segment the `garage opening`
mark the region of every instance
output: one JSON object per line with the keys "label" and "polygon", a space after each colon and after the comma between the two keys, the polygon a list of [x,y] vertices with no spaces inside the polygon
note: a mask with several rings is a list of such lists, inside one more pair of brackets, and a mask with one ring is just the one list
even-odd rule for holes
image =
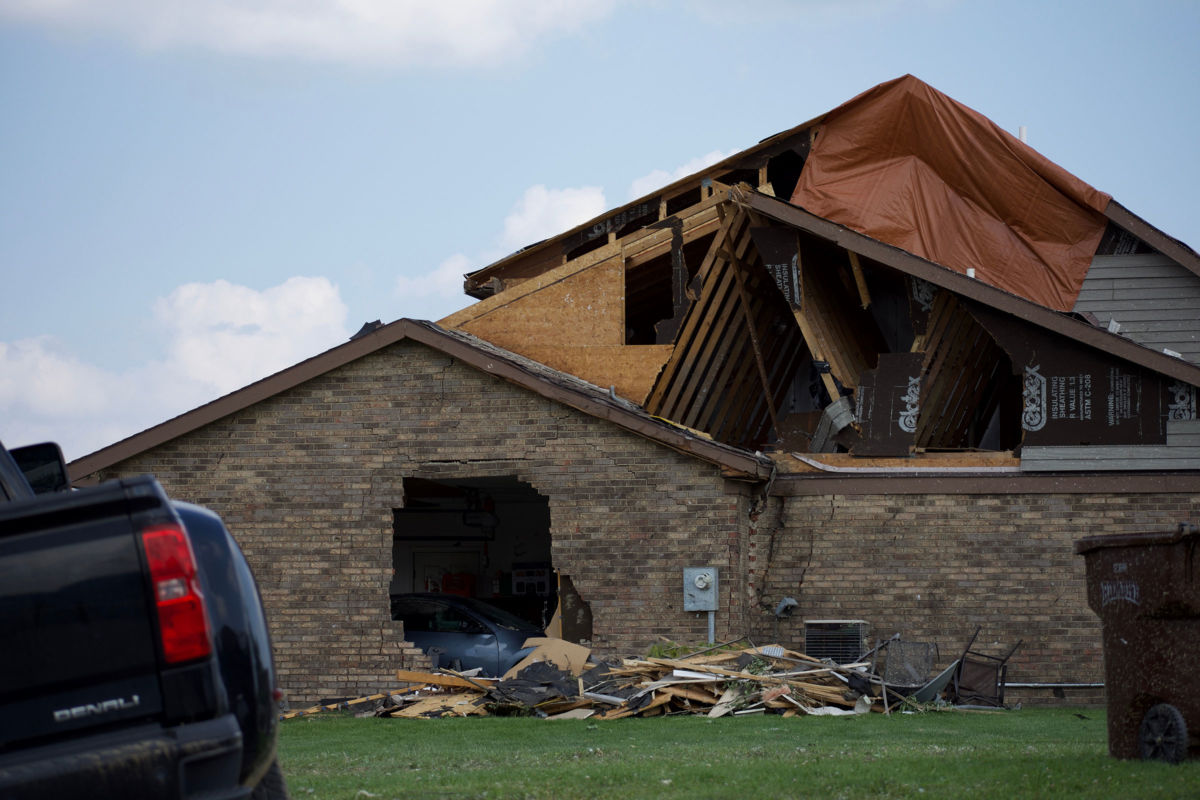
{"label": "garage opening", "polygon": [[[574,591],[569,577],[555,572],[551,556],[549,500],[516,476],[442,479],[404,478],[405,507],[393,509],[393,577],[390,588],[394,609],[399,596],[421,592],[477,599],[516,616],[549,633],[572,641],[591,640],[590,612]],[[568,630],[563,631],[560,593],[568,614]]]}

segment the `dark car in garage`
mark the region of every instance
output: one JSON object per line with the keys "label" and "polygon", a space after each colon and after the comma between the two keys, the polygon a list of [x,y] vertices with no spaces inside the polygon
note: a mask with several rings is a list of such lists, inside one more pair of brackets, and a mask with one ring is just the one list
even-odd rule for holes
{"label": "dark car in garage", "polygon": [[504,610],[476,599],[446,594],[415,593],[392,595],[391,600],[392,619],[404,621],[404,636],[432,658],[434,667],[445,667],[464,672],[478,667],[483,675],[500,676],[532,650],[523,646],[527,638],[545,636],[544,631],[535,625]]}

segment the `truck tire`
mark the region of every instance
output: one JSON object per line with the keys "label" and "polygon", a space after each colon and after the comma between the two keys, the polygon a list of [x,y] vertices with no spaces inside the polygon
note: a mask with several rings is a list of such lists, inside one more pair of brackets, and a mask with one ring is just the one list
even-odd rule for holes
{"label": "truck tire", "polygon": [[286,784],[277,759],[272,762],[268,770],[253,791],[251,800],[289,800]]}

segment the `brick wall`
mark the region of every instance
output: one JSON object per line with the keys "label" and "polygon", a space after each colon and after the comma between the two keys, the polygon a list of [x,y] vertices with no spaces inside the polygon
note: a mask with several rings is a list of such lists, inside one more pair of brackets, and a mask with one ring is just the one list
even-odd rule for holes
{"label": "brick wall", "polygon": [[[884,639],[899,631],[905,639],[937,642],[943,666],[956,658],[977,624],[984,626],[975,648],[996,654],[1024,639],[1009,665],[1008,681],[1022,683],[1096,683],[1104,681],[1099,620],[1086,605],[1084,559],[1074,554],[1073,542],[1086,535],[1173,529],[1180,520],[1200,520],[1200,495],[926,495],[830,495],[775,498],[759,521],[747,547],[757,565],[748,585],[756,635],[762,640],[781,638],[788,645],[803,645],[803,619],[862,619],[869,623],[872,637]],[[1049,690],[1010,691],[1009,699],[1026,703],[1052,701],[1056,696]],[[800,602],[791,617],[779,623],[769,613],[784,595]],[[1066,690],[1067,701],[1092,702],[1102,697],[1098,691]]]}
{"label": "brick wall", "polygon": [[553,563],[569,575],[594,614],[594,652],[603,656],[643,654],[659,635],[682,641],[702,641],[707,635],[706,615],[682,612],[682,568],[712,564],[722,569],[722,610],[718,617],[718,637],[735,638],[745,626],[740,548],[746,504],[715,467],[481,373],[425,346],[403,341],[112,467],[99,478],[153,472],[173,497],[206,505],[220,513],[242,546],[258,578],[271,624],[280,683],[294,704],[332,696],[360,695],[395,686],[394,669],[428,664],[418,651],[404,644],[401,624],[390,619],[387,593],[391,572],[392,508],[403,506],[402,485],[405,476],[437,479],[515,475],[549,499]]}
{"label": "brick wall", "polygon": [[[1012,682],[1101,682],[1099,621],[1085,605],[1083,559],[1073,554],[1073,541],[1086,534],[1168,529],[1183,519],[1200,520],[1200,495],[941,494],[788,496],[760,504],[755,488],[721,478],[718,468],[474,370],[422,345],[403,341],[117,465],[99,477],[152,472],[173,496],[209,506],[222,515],[242,545],[258,577],[271,623],[281,684],[294,703],[392,688],[395,668],[427,664],[389,617],[387,592],[391,574],[391,508],[403,507],[402,479],[515,476],[549,499],[553,562],[574,584],[593,611],[593,647],[598,656],[641,655],[661,637],[697,643],[707,638],[707,614],[682,612],[682,568],[712,564],[721,570],[721,608],[716,615],[716,640],[750,637],[803,648],[803,619],[862,618],[879,639],[899,631],[906,639],[936,641],[946,664],[955,657],[977,624],[984,627],[979,646],[993,652],[1024,639],[1010,667]],[[778,622],[770,612],[785,595],[801,604],[790,617]],[[1011,694],[1024,702],[1053,699],[1049,691]],[[1073,691],[1068,700],[1096,700],[1099,694]]]}

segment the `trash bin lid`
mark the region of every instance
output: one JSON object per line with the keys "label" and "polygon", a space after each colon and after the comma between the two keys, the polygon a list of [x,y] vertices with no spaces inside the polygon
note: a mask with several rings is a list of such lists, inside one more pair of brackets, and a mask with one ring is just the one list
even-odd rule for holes
{"label": "trash bin lid", "polygon": [[1089,536],[1076,541],[1074,547],[1076,554],[1081,554],[1104,547],[1135,547],[1177,544],[1187,538],[1200,536],[1200,530],[1194,524],[1180,523],[1175,530],[1163,532],[1147,532],[1127,534],[1113,534]]}

